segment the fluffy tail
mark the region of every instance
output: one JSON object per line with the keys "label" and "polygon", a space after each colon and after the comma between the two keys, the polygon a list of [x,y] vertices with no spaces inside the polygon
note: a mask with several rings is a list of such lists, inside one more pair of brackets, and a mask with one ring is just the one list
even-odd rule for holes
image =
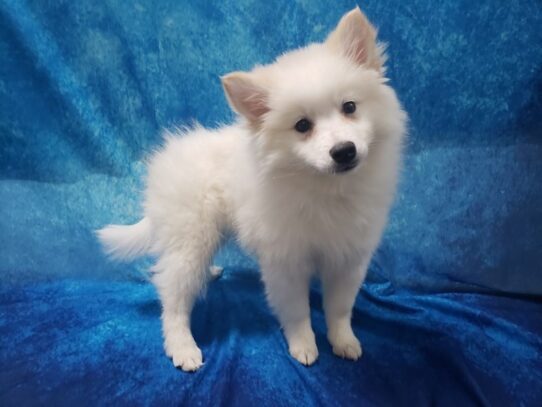
{"label": "fluffy tail", "polygon": [[150,220],[144,217],[141,221],[133,225],[110,225],[100,230],[96,231],[96,233],[103,246],[105,251],[111,258],[119,260],[130,260],[147,253],[151,249],[152,234]]}

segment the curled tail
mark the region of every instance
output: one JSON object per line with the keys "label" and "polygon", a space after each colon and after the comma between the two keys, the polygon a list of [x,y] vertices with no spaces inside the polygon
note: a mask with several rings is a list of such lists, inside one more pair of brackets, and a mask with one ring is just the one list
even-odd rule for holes
{"label": "curled tail", "polygon": [[152,232],[150,222],[148,218],[144,218],[136,224],[130,225],[109,225],[102,229],[95,231],[103,246],[105,251],[111,258],[119,260],[130,260],[145,254],[150,250],[152,242]]}

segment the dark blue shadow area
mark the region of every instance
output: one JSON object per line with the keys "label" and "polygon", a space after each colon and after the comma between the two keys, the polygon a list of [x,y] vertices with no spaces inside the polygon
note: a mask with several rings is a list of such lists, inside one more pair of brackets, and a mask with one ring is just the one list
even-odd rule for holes
{"label": "dark blue shadow area", "polygon": [[318,285],[310,294],[320,358],[314,366],[305,369],[288,356],[285,342],[266,302],[256,263],[229,240],[217,255],[216,262],[227,267],[222,278],[211,283],[205,297],[194,309],[193,331],[204,352],[205,366],[194,375],[177,371],[163,353],[160,326],[160,304],[146,274],[152,258],[126,265],[106,261],[92,231],[110,222],[129,223],[140,218],[145,158],[160,142],[160,129],[197,121],[213,127],[232,119],[219,83],[219,75],[270,61],[285,50],[322,39],[354,2],[296,1],[278,0],[258,3],[246,1],[16,1],[0,1],[0,362],[0,405],[162,405],[296,405],[537,406],[542,398],[542,32],[542,4],[535,0],[489,1],[368,0],[359,5],[378,27],[381,39],[389,43],[388,76],[411,118],[401,185],[387,231],[371,265],[368,280],[358,296],[353,317],[354,329],[364,345],[364,357],[356,363],[335,358],[327,341]]}

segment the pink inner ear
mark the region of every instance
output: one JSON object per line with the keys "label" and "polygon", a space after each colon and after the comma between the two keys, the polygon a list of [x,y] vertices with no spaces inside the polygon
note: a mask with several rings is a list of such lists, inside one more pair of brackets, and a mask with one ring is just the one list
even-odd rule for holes
{"label": "pink inner ear", "polygon": [[344,33],[343,39],[343,43],[347,52],[350,57],[360,64],[367,64],[372,65],[376,46],[376,40],[374,30],[368,21],[362,17],[351,21]]}
{"label": "pink inner ear", "polygon": [[365,43],[363,38],[367,33],[363,33],[353,39],[351,43],[350,48],[348,51],[348,56],[352,58],[356,62],[360,64],[366,63],[368,58],[368,54]]}
{"label": "pink inner ear", "polygon": [[334,32],[330,34],[328,41],[332,46],[339,47],[343,53],[357,63],[363,65],[380,70],[381,66],[379,55],[376,42],[376,31],[366,17],[358,8],[356,8],[348,13],[342,18]]}
{"label": "pink inner ear", "polygon": [[269,111],[267,103],[267,92],[262,88],[254,83],[247,73],[234,73],[225,76],[222,79],[225,90],[231,105],[234,110],[251,121],[258,121],[263,115]]}
{"label": "pink inner ear", "polygon": [[246,108],[255,118],[259,118],[269,111],[266,99],[264,94],[259,92],[254,92],[248,94],[244,102]]}

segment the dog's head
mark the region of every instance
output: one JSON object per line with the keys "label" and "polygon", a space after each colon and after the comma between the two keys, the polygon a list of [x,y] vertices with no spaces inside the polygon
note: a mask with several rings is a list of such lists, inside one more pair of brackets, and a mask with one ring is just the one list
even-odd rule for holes
{"label": "dog's head", "polygon": [[301,171],[307,170],[323,173],[346,173],[356,168],[367,156],[381,129],[397,115],[401,116],[401,110],[393,92],[385,83],[383,63],[385,58],[382,47],[376,42],[376,31],[358,7],[345,15],[324,43],[311,45],[288,53],[278,58],[273,64],[255,67],[251,72],[233,72],[221,78],[231,108],[244,117],[255,134],[255,153],[267,167]]}

